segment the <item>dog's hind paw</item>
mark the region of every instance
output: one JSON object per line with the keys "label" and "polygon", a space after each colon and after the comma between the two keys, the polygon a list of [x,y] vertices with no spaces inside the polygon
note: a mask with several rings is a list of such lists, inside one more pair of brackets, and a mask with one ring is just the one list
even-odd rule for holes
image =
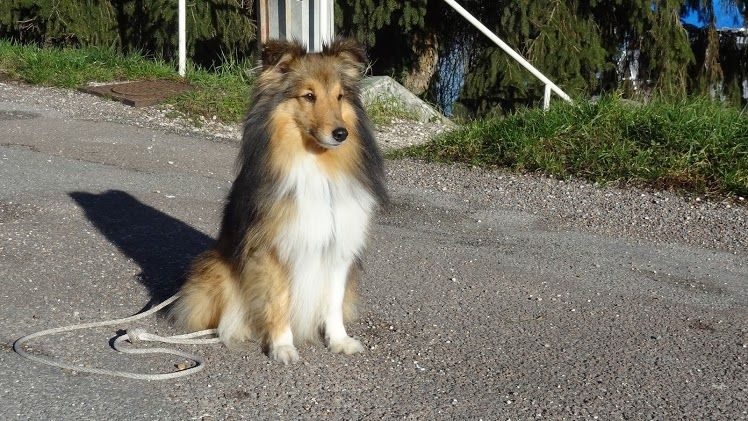
{"label": "dog's hind paw", "polygon": [[334,340],[330,340],[328,347],[330,351],[334,353],[353,354],[363,352],[364,348],[361,342],[349,336],[344,337],[339,339]]}
{"label": "dog's hind paw", "polygon": [[298,362],[300,357],[296,349],[293,345],[280,345],[278,346],[271,347],[270,352],[270,357],[275,361],[280,362],[286,365]]}

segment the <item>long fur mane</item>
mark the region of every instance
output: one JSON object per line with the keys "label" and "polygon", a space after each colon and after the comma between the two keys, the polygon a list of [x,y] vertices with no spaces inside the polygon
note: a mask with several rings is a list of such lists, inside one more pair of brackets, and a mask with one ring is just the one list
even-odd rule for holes
{"label": "long fur mane", "polygon": [[297,42],[289,43],[272,41],[264,46],[262,69],[257,81],[244,126],[241,150],[237,161],[238,175],[229,195],[224,212],[224,222],[220,238],[230,239],[228,244],[219,245],[220,248],[238,253],[249,229],[262,217],[265,211],[262,207],[264,200],[278,182],[277,175],[267,169],[271,130],[271,116],[280,104],[294,97],[294,87],[301,75],[295,73],[291,63],[310,54],[317,54],[324,57],[343,56],[346,66],[341,67],[340,79],[347,93],[345,99],[353,108],[357,117],[356,130],[361,143],[359,167],[354,175],[379,203],[386,203],[388,199],[384,183],[382,158],[377,149],[370,121],[364,109],[360,96],[360,80],[362,65],[366,57],[362,48],[347,39],[324,45],[321,53],[306,53],[305,47]]}

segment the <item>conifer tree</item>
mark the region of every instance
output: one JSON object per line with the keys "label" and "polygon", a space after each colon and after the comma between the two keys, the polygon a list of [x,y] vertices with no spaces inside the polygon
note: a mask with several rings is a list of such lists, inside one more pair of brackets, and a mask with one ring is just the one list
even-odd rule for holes
{"label": "conifer tree", "polygon": [[694,60],[687,33],[683,27],[680,18],[683,7],[683,0],[658,0],[653,8],[649,2],[642,4],[643,13],[646,10],[646,26],[643,31],[637,34],[642,40],[643,63],[645,72],[643,76],[653,82],[654,93],[668,97],[682,97],[687,93],[688,77],[687,67]]}
{"label": "conifer tree", "polygon": [[438,24],[435,20],[435,11],[442,7],[440,0],[407,0],[403,1],[387,0],[343,0],[336,3],[335,15],[337,32],[355,38],[369,48],[371,56],[375,59],[372,65],[375,73],[391,75],[402,82],[408,72],[417,66],[419,56],[433,44],[437,42]]}
{"label": "conifer tree", "polygon": [[[137,51],[147,55],[169,59],[174,57],[177,47],[177,2],[173,0],[134,0],[112,1],[88,0],[0,0],[0,35],[24,42],[58,46],[90,46],[117,47],[121,52]],[[253,19],[253,2],[249,0],[213,0],[208,2],[200,1],[187,3],[188,46],[191,59],[206,65],[216,64],[224,57],[240,58],[253,51],[256,28]]]}
{"label": "conifer tree", "polygon": [[[600,90],[604,72],[611,69],[599,26],[587,1],[540,0],[531,2],[517,1],[505,1],[494,7],[479,1],[467,2],[466,7],[508,44],[528,59],[537,68],[566,91],[572,94],[586,97]],[[471,58],[462,99],[470,108],[485,111],[500,103],[504,109],[510,109],[517,105],[539,103],[543,95],[543,84],[486,38],[480,34],[475,43],[474,54]]]}
{"label": "conifer tree", "polygon": [[[511,1],[500,2],[492,8],[475,4],[484,2],[467,2],[482,22],[496,22],[491,28],[510,45],[529,58],[536,66],[564,89],[588,97],[600,90],[617,86],[621,75],[614,64],[630,65],[638,71],[637,79],[644,82],[639,92],[660,92],[667,95],[683,95],[687,90],[687,66],[693,59],[687,35],[679,20],[683,4],[682,0],[620,0],[609,1],[595,0],[562,1],[546,0],[533,2]],[[463,100],[478,108],[490,108],[493,103],[503,103],[505,108],[511,103],[520,104],[537,102],[541,96],[539,83],[488,42],[478,39],[463,91]],[[636,52],[636,55],[625,55],[627,51]]]}
{"label": "conifer tree", "polygon": [[706,25],[702,34],[698,34],[693,40],[696,48],[700,54],[698,67],[694,73],[692,83],[692,91],[704,95],[716,96],[718,89],[718,85],[722,80],[723,76],[722,67],[720,61],[720,42],[716,27],[716,16],[715,5],[712,0],[690,0],[687,4],[688,7],[696,11],[699,17]]}

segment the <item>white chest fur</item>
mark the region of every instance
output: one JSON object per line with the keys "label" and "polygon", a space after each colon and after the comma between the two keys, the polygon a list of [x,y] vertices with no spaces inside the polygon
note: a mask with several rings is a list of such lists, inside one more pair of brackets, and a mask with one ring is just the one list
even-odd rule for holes
{"label": "white chest fur", "polygon": [[348,260],[354,257],[363,247],[370,217],[375,201],[369,192],[353,177],[341,177],[333,180],[319,168],[314,158],[309,157],[298,161],[281,187],[281,194],[291,194],[295,203],[294,216],[282,230],[276,244],[282,258],[288,262],[295,260],[294,255],[318,256],[323,258]]}
{"label": "white chest fur", "polygon": [[329,297],[342,296],[346,278],[351,265],[364,246],[371,214],[375,205],[375,198],[353,177],[340,177],[333,179],[322,171],[313,157],[306,157],[296,162],[286,180],[282,183],[279,193],[283,195],[290,194],[294,202],[294,216],[281,229],[275,245],[281,260],[288,264],[291,284],[291,320],[295,338],[307,338],[313,336],[329,309]]}

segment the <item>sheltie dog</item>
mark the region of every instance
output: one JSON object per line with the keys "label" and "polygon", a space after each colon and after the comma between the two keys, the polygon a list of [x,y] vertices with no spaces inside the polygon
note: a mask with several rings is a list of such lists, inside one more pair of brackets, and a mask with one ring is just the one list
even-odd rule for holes
{"label": "sheltie dog", "polygon": [[360,98],[359,84],[366,61],[365,51],[353,40],[339,39],[326,46],[318,53],[308,53],[299,42],[269,41],[262,50],[262,67],[245,124],[236,177],[226,203],[219,236],[214,247],[196,258],[172,312],[176,319],[191,330],[216,328],[224,344],[252,338],[259,339],[271,359],[287,364],[299,360],[295,345],[323,337],[330,352],[351,354],[363,351],[362,343],[347,334],[344,322],[350,320],[355,310],[355,286],[360,268],[360,258],[373,212],[387,198],[382,160]]}

